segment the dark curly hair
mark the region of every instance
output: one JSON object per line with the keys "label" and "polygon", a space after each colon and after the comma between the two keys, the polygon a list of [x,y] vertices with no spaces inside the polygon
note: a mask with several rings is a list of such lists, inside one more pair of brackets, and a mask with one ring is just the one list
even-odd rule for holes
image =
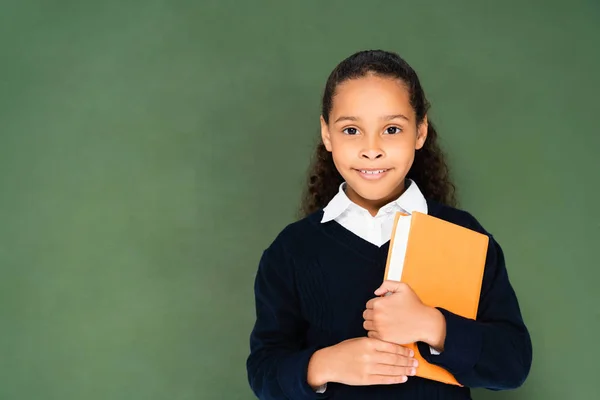
{"label": "dark curly hair", "polygon": [[[378,50],[357,52],[341,62],[331,73],[326,84],[322,100],[322,115],[326,123],[329,123],[329,117],[336,88],[342,82],[372,74],[380,76],[396,78],[403,81],[409,90],[411,104],[415,112],[418,125],[422,122],[430,107],[417,75],[411,66],[396,53]],[[415,181],[425,197],[452,206],[456,206],[455,187],[451,180],[445,156],[438,143],[438,135],[429,116],[427,138],[423,147],[415,152],[415,159],[406,177]],[[316,148],[303,197],[300,212],[305,216],[321,209],[335,196],[343,179],[336,168],[331,154],[320,140]]]}

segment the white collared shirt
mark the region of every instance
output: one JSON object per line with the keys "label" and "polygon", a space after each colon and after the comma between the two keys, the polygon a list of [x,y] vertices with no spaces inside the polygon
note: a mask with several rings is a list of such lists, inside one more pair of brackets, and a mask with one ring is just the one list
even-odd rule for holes
{"label": "white collared shirt", "polygon": [[[365,209],[352,202],[345,193],[345,182],[340,185],[338,192],[325,208],[321,222],[325,223],[335,221],[353,233],[365,240],[380,247],[391,239],[396,212],[402,212],[409,215],[416,211],[424,214],[428,213],[427,201],[414,181],[407,179],[408,186],[399,198],[382,207],[374,217]],[[326,384],[317,389],[317,393],[325,393],[327,386]],[[440,354],[437,350],[430,347],[431,354]]]}
{"label": "white collared shirt", "polygon": [[428,212],[427,202],[415,182],[409,179],[407,183],[408,186],[402,195],[397,199],[382,207],[374,217],[365,209],[352,202],[347,196],[345,192],[345,187],[346,183],[342,183],[339,188],[339,191],[324,209],[323,217],[321,222],[324,223],[334,220],[344,227],[365,240],[375,245],[380,247],[390,240],[392,232],[396,212],[402,212],[407,214],[411,214],[416,211],[425,214]]}

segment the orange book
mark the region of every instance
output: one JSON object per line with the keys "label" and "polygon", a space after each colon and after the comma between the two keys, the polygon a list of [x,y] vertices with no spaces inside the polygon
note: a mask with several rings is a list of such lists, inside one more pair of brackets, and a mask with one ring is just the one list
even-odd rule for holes
{"label": "orange book", "polygon": [[[482,283],[489,238],[485,235],[463,227],[423,213],[415,212],[411,215],[396,214],[384,279],[405,282],[414,290],[424,304],[434,307],[441,307],[455,314],[472,319],[476,318]],[[450,372],[440,367],[426,362],[419,352],[416,343],[405,345],[412,349],[419,364],[416,375],[424,378],[461,386]]]}

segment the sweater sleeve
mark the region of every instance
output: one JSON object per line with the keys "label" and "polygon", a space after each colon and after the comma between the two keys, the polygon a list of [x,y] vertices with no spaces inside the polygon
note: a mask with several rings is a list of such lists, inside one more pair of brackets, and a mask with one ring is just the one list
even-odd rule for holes
{"label": "sweater sleeve", "polygon": [[250,336],[250,354],[247,360],[247,373],[250,386],[255,395],[262,400],[288,399],[295,400],[323,399],[329,396],[325,393],[318,393],[307,382],[308,364],[314,352],[319,349],[304,346],[307,324],[301,314],[299,300],[295,292],[293,265],[280,246],[272,245],[261,257],[254,285],[255,298],[256,320]]}
{"label": "sweater sleeve", "polygon": [[443,352],[438,355],[431,354],[426,343],[418,343],[419,351],[426,361],[444,368],[454,375],[457,381],[465,386],[473,388],[481,387],[493,390],[513,389],[522,385],[529,373],[532,361],[532,346],[530,336],[523,320],[516,295],[510,283],[502,249],[491,235],[489,244],[477,318],[473,320],[462,317],[439,307],[446,320],[446,338]]}

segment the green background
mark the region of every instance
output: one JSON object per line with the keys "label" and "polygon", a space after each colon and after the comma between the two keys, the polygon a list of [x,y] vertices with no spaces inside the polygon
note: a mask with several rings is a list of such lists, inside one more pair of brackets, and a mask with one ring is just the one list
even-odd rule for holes
{"label": "green background", "polygon": [[317,137],[320,95],[328,73],[341,59],[362,48],[381,48],[397,51],[417,69],[433,106],[431,117],[437,124],[459,188],[461,206],[473,213],[504,247],[511,278],[533,337],[534,362],[530,377],[522,389],[500,393],[474,391],[475,399],[589,399],[598,397],[597,369],[600,314],[596,289],[600,275],[596,254],[600,243],[598,135],[600,48],[600,7],[596,1],[528,2],[416,1],[83,1],[1,0],[0,15],[0,400],[128,399],[252,399],[244,368],[254,313],[252,285],[260,253],[286,224],[294,220],[305,172]]}

